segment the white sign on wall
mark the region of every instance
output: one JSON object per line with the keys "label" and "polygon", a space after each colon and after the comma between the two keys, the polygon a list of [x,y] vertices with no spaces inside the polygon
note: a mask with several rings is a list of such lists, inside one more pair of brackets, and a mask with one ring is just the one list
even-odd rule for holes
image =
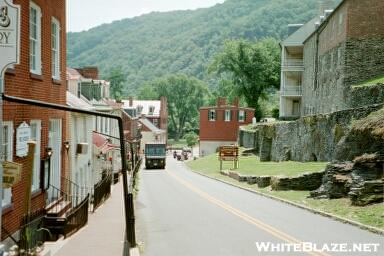
{"label": "white sign on wall", "polygon": [[20,6],[14,4],[9,0],[0,0],[0,57],[0,75],[3,79],[3,75],[7,67],[14,64],[19,64],[20,38]]}
{"label": "white sign on wall", "polygon": [[31,134],[31,129],[29,125],[25,122],[24,122],[17,128],[16,135],[16,156],[20,157],[24,157],[27,156],[28,152],[28,146],[27,142],[30,140]]}

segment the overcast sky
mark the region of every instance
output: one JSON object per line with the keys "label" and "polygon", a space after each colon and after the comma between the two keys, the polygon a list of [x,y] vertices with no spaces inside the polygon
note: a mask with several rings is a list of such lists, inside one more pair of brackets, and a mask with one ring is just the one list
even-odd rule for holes
{"label": "overcast sky", "polygon": [[104,23],[109,23],[115,20],[137,16],[154,11],[162,11],[179,10],[194,9],[202,7],[209,7],[215,5],[215,4],[224,2],[224,0],[107,0],[67,0],[67,31],[77,32],[79,31],[86,30]]}

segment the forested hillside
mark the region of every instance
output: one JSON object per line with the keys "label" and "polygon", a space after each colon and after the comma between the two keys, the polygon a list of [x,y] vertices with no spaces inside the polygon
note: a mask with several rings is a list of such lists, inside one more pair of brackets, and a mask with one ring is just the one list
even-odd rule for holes
{"label": "forested hillside", "polygon": [[130,19],[126,19],[97,27],[85,32],[75,33],[68,33],[68,66],[75,67],[90,65],[95,65],[99,67],[102,76],[107,76],[110,70],[116,67],[121,66],[127,77],[127,83],[124,94],[135,94],[142,83],[171,73],[182,73],[193,76],[205,81],[211,85],[215,83],[215,79],[211,78],[206,72],[206,68],[211,61],[212,56],[220,50],[225,40],[243,38],[250,40],[256,40],[268,36],[280,39],[287,35],[287,24],[305,22],[312,18],[318,11],[317,0],[228,0],[222,4],[209,8],[192,11],[178,11],[163,13],[153,13]]}

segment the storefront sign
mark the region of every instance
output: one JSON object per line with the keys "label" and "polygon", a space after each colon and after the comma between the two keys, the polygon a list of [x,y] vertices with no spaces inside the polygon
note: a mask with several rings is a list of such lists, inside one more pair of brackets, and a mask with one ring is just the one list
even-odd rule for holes
{"label": "storefront sign", "polygon": [[19,157],[23,157],[27,156],[28,152],[28,146],[27,142],[30,140],[31,134],[31,129],[29,125],[25,122],[24,122],[17,128],[16,135],[16,155]]}
{"label": "storefront sign", "polygon": [[230,145],[228,146],[221,146],[219,149],[219,160],[224,161],[233,161],[238,159],[239,150],[238,146]]}
{"label": "storefront sign", "polygon": [[5,71],[8,66],[14,64],[19,64],[20,38],[20,6],[15,5],[8,0],[0,0],[0,57],[0,74],[2,78]]}
{"label": "storefront sign", "polygon": [[5,161],[4,163],[3,161],[3,171],[4,169],[3,176],[3,188],[9,188],[21,180],[21,178],[22,164],[15,163],[13,162],[9,162]]}

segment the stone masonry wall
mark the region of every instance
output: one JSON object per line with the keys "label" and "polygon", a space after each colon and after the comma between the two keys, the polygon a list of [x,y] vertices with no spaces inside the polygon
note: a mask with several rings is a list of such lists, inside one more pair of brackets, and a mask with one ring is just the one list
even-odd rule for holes
{"label": "stone masonry wall", "polygon": [[239,143],[242,147],[249,148],[258,148],[257,142],[258,142],[257,138],[258,136],[258,132],[256,131],[248,131],[240,127],[239,136]]}
{"label": "stone masonry wall", "polygon": [[[375,105],[359,108],[340,111],[329,114],[303,117],[295,121],[263,124],[258,124],[254,129],[259,131],[258,142],[252,141],[248,143],[260,144],[260,157],[266,160],[279,161],[289,160],[300,161],[331,161],[333,157],[337,143],[348,133],[351,121],[360,119],[368,116],[371,112],[376,111],[384,105]],[[271,141],[270,150],[263,150],[262,144]],[[244,145],[239,141],[240,146]]]}
{"label": "stone masonry wall", "polygon": [[346,72],[345,77],[345,84],[350,86],[357,85],[362,82],[379,76],[384,75],[384,36],[376,38],[360,39],[349,39],[346,44],[345,61]]}
{"label": "stone masonry wall", "polygon": [[379,84],[364,86],[352,87],[351,91],[351,95],[349,99],[349,106],[353,107],[353,108],[365,106],[380,103],[384,103],[384,83],[377,83]]}

